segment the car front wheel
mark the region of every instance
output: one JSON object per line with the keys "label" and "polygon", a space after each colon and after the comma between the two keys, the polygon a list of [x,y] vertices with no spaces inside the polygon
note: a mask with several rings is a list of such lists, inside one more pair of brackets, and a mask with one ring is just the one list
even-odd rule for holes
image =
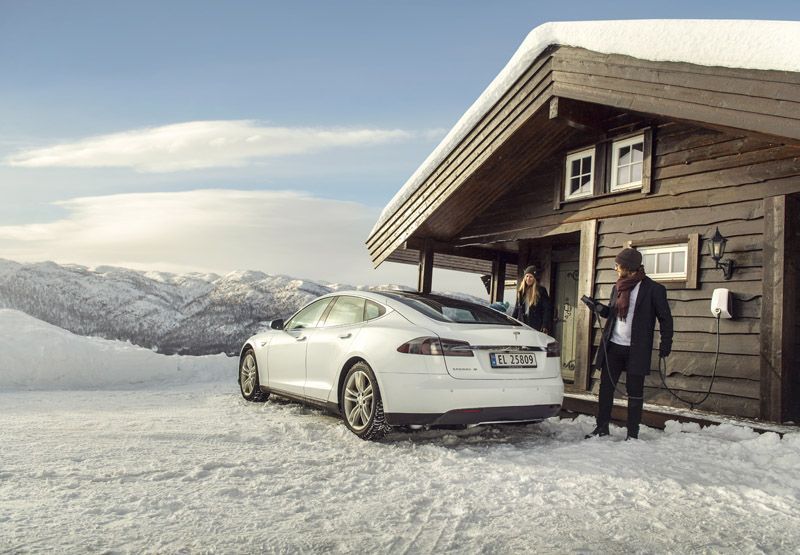
{"label": "car front wheel", "polygon": [[355,364],[350,368],[344,380],[340,397],[343,418],[348,428],[360,438],[366,440],[379,440],[388,432],[390,428],[385,421],[381,397],[376,378],[369,365],[362,361]]}
{"label": "car front wheel", "polygon": [[262,402],[266,401],[269,394],[261,390],[256,359],[252,349],[247,349],[240,361],[239,378],[240,391],[244,399],[253,402]]}

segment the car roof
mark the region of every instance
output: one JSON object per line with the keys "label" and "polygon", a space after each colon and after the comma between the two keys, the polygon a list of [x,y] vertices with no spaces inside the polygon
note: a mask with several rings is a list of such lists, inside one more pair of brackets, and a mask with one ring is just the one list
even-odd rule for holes
{"label": "car roof", "polygon": [[341,290],[325,294],[317,298],[327,298],[346,295],[366,298],[372,300],[385,303],[387,296],[382,294],[385,291],[367,290]]}
{"label": "car roof", "polygon": [[325,297],[343,295],[360,296],[371,299],[378,300],[400,296],[410,298],[418,298],[441,299],[452,300],[464,302],[472,302],[472,301],[444,295],[397,289],[385,289],[355,290],[344,290],[331,292],[319,298]]}

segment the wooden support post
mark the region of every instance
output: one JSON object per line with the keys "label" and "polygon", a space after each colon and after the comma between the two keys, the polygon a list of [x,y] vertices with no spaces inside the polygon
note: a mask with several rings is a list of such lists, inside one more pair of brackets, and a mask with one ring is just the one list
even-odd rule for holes
{"label": "wooden support post", "polygon": [[[593,331],[592,326],[592,315],[587,307],[583,306],[583,303],[578,303],[577,319],[575,365],[574,383],[577,391],[589,391],[591,375]],[[597,220],[583,221],[581,227],[580,242],[578,297],[585,295],[592,297],[594,293],[597,243]]]}
{"label": "wooden support post", "polygon": [[430,241],[426,240],[420,249],[418,284],[418,292],[426,294],[431,292],[434,255],[433,248]]}
{"label": "wooden support post", "polygon": [[498,253],[492,263],[491,289],[490,294],[490,303],[503,302],[506,274],[506,258],[502,253]]}
{"label": "wooden support post", "polygon": [[796,208],[796,201],[785,196],[777,196],[764,199],[763,276],[763,284],[760,345],[760,415],[763,420],[781,422],[788,417],[790,405],[791,376],[796,318],[794,310],[797,281],[796,271],[787,262],[787,238],[791,237],[794,219],[790,217],[787,207]]}

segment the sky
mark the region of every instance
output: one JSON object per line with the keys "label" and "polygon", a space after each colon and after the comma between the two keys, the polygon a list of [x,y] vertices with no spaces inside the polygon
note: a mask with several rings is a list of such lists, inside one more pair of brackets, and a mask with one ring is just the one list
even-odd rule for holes
{"label": "sky", "polygon": [[[25,262],[46,260],[90,266],[115,265],[151,270],[225,273],[243,269],[353,285],[416,284],[416,266],[385,263],[374,270],[364,242],[383,208],[498,73],[533,27],[551,21],[658,18],[800,20],[800,1],[674,1],[659,4],[631,1],[554,3],[516,0],[485,2],[467,0],[295,2],[195,1],[0,1],[0,257]],[[479,294],[484,291],[479,276],[436,270],[433,289]]]}

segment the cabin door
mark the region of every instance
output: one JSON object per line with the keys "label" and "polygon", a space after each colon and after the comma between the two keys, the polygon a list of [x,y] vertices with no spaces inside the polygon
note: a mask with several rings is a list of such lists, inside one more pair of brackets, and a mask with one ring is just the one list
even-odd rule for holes
{"label": "cabin door", "polygon": [[561,344],[561,359],[562,377],[566,382],[573,383],[575,374],[576,358],[577,307],[578,297],[578,285],[579,265],[578,261],[566,261],[554,263],[554,294],[553,298],[554,312],[554,328],[552,332],[554,336]]}

